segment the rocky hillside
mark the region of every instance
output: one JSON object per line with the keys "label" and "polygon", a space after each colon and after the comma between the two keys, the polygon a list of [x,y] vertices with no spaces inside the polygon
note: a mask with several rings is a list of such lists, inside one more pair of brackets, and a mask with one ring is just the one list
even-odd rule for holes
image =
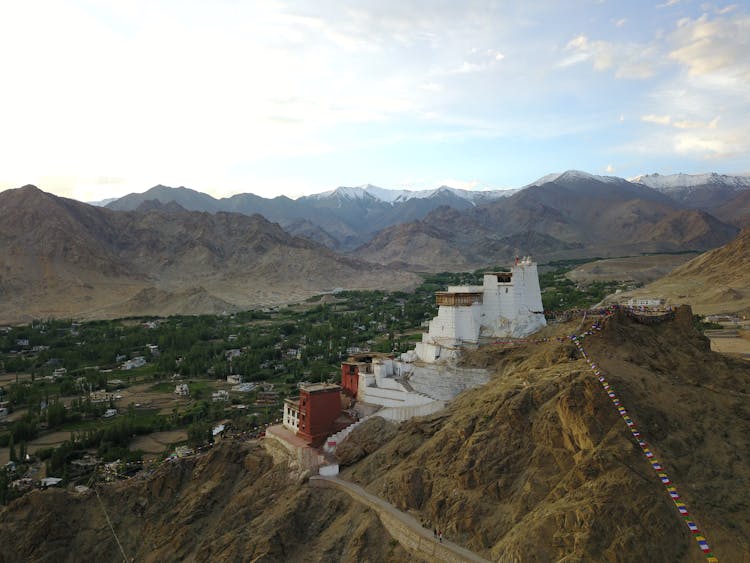
{"label": "rocky hillside", "polygon": [[280,226],[258,215],[188,212],[178,205],[144,204],[140,211],[120,212],[91,206],[43,192],[32,186],[0,193],[0,322],[17,322],[45,316],[102,317],[125,316],[137,314],[219,313],[257,304],[291,302],[330,288],[386,288],[407,287],[417,280],[412,274],[378,268],[356,259],[343,257],[310,240],[289,235]]}
{"label": "rocky hillside", "polygon": [[741,192],[733,198],[724,204],[714,209],[714,213],[717,217],[726,222],[742,228],[746,227],[750,227],[750,189]]}
{"label": "rocky hillside", "polygon": [[617,256],[647,252],[665,252],[714,248],[729,241],[737,232],[737,228],[723,223],[706,212],[688,209],[656,190],[618,178],[593,176],[574,171],[547,177],[511,196],[463,211],[445,208],[438,209],[420,221],[398,225],[382,231],[358,251],[358,256],[380,263],[405,263],[420,269],[470,268],[505,263],[517,255],[533,254],[538,260],[593,256]]}
{"label": "rocky hillside", "polygon": [[689,303],[698,313],[706,314],[750,311],[750,228],[746,228],[732,241],[724,246],[702,254],[674,270],[668,275],[640,289],[625,295],[641,295],[665,297],[677,303]]}
{"label": "rocky hillside", "polygon": [[[486,387],[463,393],[445,412],[404,424],[389,442],[345,471],[346,476],[400,507],[444,528],[447,536],[492,559],[503,561],[700,561],[705,560],[664,489],[646,462],[624,423],[572,344],[553,341],[530,348],[480,350],[467,359],[471,365],[494,368],[498,376]],[[610,320],[602,334],[585,341],[589,353],[604,369],[609,380],[674,481],[721,561],[742,561],[750,557],[750,412],[747,401],[750,393],[750,365],[709,352],[708,341],[693,330],[691,312],[685,308],[674,322],[650,328],[623,317]]]}
{"label": "rocky hillside", "polygon": [[[487,386],[463,393],[445,411],[393,427],[373,418],[353,433],[351,446],[342,451],[343,476],[445,532],[446,537],[496,561],[706,561],[703,555],[622,420],[572,343],[554,340],[512,349],[488,346],[467,356],[466,364],[494,369],[495,377]],[[165,465],[148,478],[104,486],[101,495],[128,556],[138,561],[390,561],[414,559],[391,541],[370,510],[363,510],[338,492],[309,488],[284,464],[276,464],[253,445],[236,443],[219,446],[205,456]],[[743,561],[750,558],[750,366],[709,351],[708,341],[693,329],[691,310],[685,308],[670,322],[655,326],[641,325],[624,316],[609,319],[602,332],[584,341],[589,354],[596,360],[674,482],[720,561]],[[19,560],[74,560],[83,553],[98,561],[117,561],[120,557],[95,497],[60,491],[37,492],[0,510],[0,537],[5,553],[17,554]],[[543,335],[554,336],[583,331],[588,324],[570,323],[546,328]]]}
{"label": "rocky hillside", "polygon": [[[404,561],[408,556],[397,543],[391,541],[374,513],[362,510],[343,493],[311,489],[292,477],[286,465],[274,465],[272,458],[259,447],[240,443],[226,443],[211,450],[206,456],[164,464],[146,480],[135,480],[101,487],[101,498],[129,560],[158,563],[184,561],[224,562],[235,561],[271,562],[286,561]],[[0,535],[3,545],[2,561],[122,561],[122,556],[105,519],[102,509],[93,493],[80,494],[59,490],[36,491],[0,510]]]}

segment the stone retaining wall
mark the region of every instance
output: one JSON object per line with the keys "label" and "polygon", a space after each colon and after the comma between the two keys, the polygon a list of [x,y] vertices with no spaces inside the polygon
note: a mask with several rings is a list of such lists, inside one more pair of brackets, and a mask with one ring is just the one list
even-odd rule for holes
{"label": "stone retaining wall", "polygon": [[486,563],[486,560],[466,549],[444,539],[442,543],[434,539],[432,531],[424,528],[411,516],[400,511],[385,501],[352,483],[333,478],[311,477],[308,484],[314,487],[333,488],[346,492],[356,501],[374,510],[389,534],[401,544],[405,549],[424,557],[431,561]]}

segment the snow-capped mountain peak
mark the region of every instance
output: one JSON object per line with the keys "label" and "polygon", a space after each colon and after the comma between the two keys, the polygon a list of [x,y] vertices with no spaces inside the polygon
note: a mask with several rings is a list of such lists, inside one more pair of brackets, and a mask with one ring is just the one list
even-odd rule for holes
{"label": "snow-capped mountain peak", "polygon": [[358,199],[373,199],[392,204],[401,203],[414,199],[425,199],[448,194],[474,203],[491,199],[510,196],[518,190],[514,189],[502,190],[467,190],[443,186],[422,190],[412,190],[402,189],[394,190],[383,188],[369,184],[355,187],[340,187],[335,189],[309,196],[317,200],[337,197],[351,200]]}
{"label": "snow-capped mountain peak", "polygon": [[681,173],[668,175],[661,175],[657,173],[638,176],[629,180],[629,181],[642,184],[660,191],[673,191],[694,188],[700,186],[717,186],[721,185],[740,190],[750,188],[750,177],[746,176],[735,176],[713,173],[695,174],[685,174]]}
{"label": "snow-capped mountain peak", "polygon": [[577,170],[569,170],[559,173],[552,173],[544,176],[524,187],[540,186],[550,182],[554,182],[559,180],[566,181],[594,180],[609,183],[622,182],[624,179],[613,176],[605,176],[595,175],[585,172]]}

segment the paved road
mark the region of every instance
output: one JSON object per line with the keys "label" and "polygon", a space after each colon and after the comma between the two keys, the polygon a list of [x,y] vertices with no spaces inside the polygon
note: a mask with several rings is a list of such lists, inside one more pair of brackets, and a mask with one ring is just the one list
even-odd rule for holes
{"label": "paved road", "polygon": [[[410,538],[409,545],[403,545],[408,549],[417,549],[421,554],[428,555],[440,560],[479,563],[488,563],[488,561],[474,553],[445,539],[441,543],[433,537],[433,532],[424,528],[414,517],[401,511],[386,501],[368,492],[356,484],[334,477],[312,476],[309,483],[314,486],[337,488],[347,493],[355,500],[375,510],[382,519],[384,513],[396,520],[402,526],[406,528],[419,539]],[[404,543],[397,537],[400,543]]]}

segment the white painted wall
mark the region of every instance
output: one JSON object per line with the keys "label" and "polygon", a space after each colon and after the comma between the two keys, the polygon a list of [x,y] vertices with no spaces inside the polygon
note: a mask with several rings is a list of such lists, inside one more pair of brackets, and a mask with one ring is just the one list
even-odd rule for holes
{"label": "white painted wall", "polygon": [[289,405],[285,403],[284,405],[283,422],[283,426],[295,433],[298,431],[299,427],[298,411],[294,409]]}
{"label": "white painted wall", "polygon": [[319,467],[319,475],[329,477],[335,476],[339,474],[339,464],[331,464],[327,465],[323,465]]}
{"label": "white painted wall", "polygon": [[402,387],[398,389],[374,387],[368,387],[358,397],[362,401],[371,404],[391,407],[392,406],[398,407],[405,406],[417,406],[431,402],[433,399],[422,394],[409,392]]}

